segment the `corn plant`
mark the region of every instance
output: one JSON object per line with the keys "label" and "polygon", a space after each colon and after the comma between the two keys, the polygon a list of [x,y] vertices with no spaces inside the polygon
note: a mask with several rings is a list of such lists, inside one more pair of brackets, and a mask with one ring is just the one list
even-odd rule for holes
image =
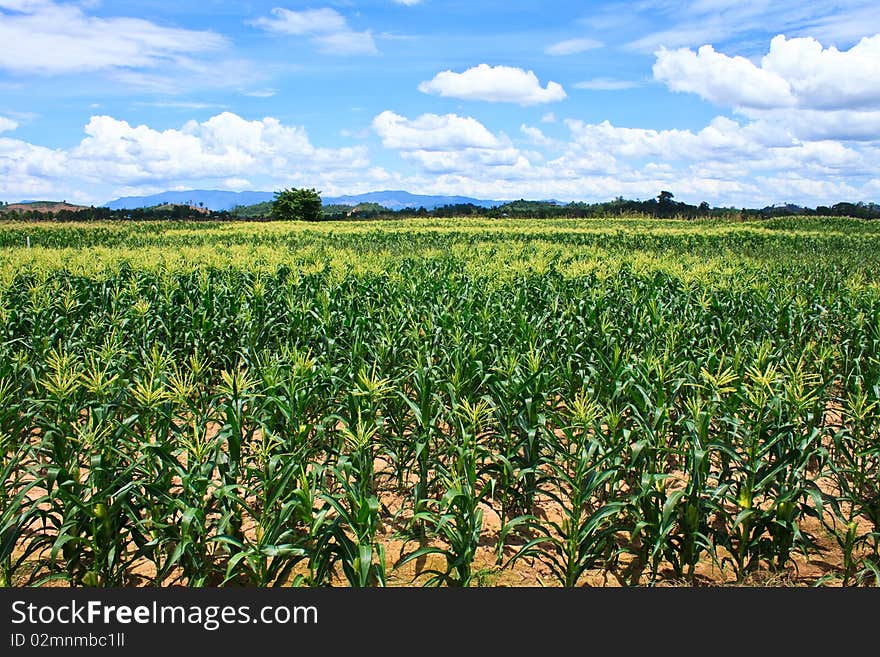
{"label": "corn plant", "polygon": [[[845,410],[847,425],[833,433],[833,456],[830,468],[840,493],[828,499],[835,512],[829,529],[835,537],[843,555],[843,586],[872,577],[879,584],[878,545],[880,541],[880,487],[877,482],[880,477],[880,452],[876,440],[878,409],[878,400],[870,400],[866,390],[861,388],[849,392],[846,401]],[[870,528],[862,531],[859,527],[859,519],[867,519]],[[860,557],[859,553],[866,549],[869,555]]]}
{"label": "corn plant", "polygon": [[428,576],[423,583],[427,586],[469,587],[474,577],[472,566],[482,535],[483,513],[481,505],[488,493],[488,487],[479,475],[482,450],[474,441],[489,408],[487,404],[478,405],[466,404],[459,415],[459,431],[450,436],[450,440],[459,439],[451,450],[455,457],[449,468],[441,466],[441,480],[445,489],[440,499],[430,499],[425,509],[415,514],[430,530],[430,534],[443,541],[444,546],[423,546],[408,554],[399,561],[399,566],[430,555],[442,557],[445,563],[445,569],[429,568],[418,574]]}
{"label": "corn plant", "polygon": [[[0,223],[0,395],[2,575],[6,582],[90,584],[279,585],[382,584],[386,576],[384,550],[389,524],[434,553],[439,565],[423,579],[432,584],[480,583],[473,564],[494,551],[496,565],[530,544],[508,567],[525,569],[527,554],[547,562],[559,584],[581,584],[595,570],[635,585],[668,577],[695,583],[706,565],[731,568],[740,581],[757,569],[782,570],[820,549],[846,586],[880,582],[876,450],[880,363],[879,227],[851,219],[785,218],[730,223],[605,217],[579,220],[443,219],[321,225],[209,223]],[[483,530],[483,511],[499,515],[501,536]],[[830,533],[811,536],[806,530],[819,517]],[[27,236],[35,248],[17,248]]]}
{"label": "corn plant", "polygon": [[253,586],[280,586],[288,583],[296,566],[308,556],[307,545],[303,545],[302,521],[313,513],[312,507],[301,508],[302,497],[295,494],[303,464],[293,455],[278,449],[283,443],[283,439],[264,435],[255,455],[248,481],[247,496],[238,495],[237,501],[242,510],[242,514],[254,522],[253,533],[243,532],[241,537],[220,534],[213,537],[213,541],[225,545],[230,552],[226,567],[225,581],[242,580]]}
{"label": "corn plant", "polygon": [[528,515],[513,519],[505,525],[504,534],[524,526],[537,536],[525,542],[507,562],[507,567],[524,557],[534,557],[546,565],[561,587],[575,587],[589,569],[606,567],[616,556],[616,533],[622,530],[620,516],[625,507],[619,488],[618,471],[623,450],[623,443],[603,440],[600,409],[583,391],[568,405],[569,422],[561,430],[562,435],[553,441],[554,451],[543,460],[546,472],[539,496],[555,503],[563,515],[557,520]]}
{"label": "corn plant", "polygon": [[39,508],[40,503],[45,502],[47,497],[39,495],[37,488],[43,482],[32,467],[22,467],[27,452],[26,448],[20,447],[11,451],[8,438],[3,434],[0,438],[0,453],[3,457],[0,475],[5,485],[0,493],[0,587],[10,587],[36,581],[39,568],[28,563],[33,559],[38,559],[42,551],[51,545],[51,538],[45,535],[27,538],[32,524],[44,515]]}
{"label": "corn plant", "polygon": [[378,426],[359,417],[354,428],[348,426],[343,429],[347,452],[340,457],[332,472],[340,488],[339,495],[323,493],[320,497],[335,510],[336,516],[332,519],[329,530],[334,538],[330,548],[350,585],[360,587],[385,584],[385,550],[376,535],[380,525],[379,500],[375,494],[373,466]]}
{"label": "corn plant", "polygon": [[433,480],[432,469],[438,422],[443,412],[443,403],[433,378],[433,364],[429,361],[425,363],[417,363],[411,377],[410,383],[415,399],[398,392],[401,398],[407,405],[412,415],[411,436],[406,441],[413,446],[401,456],[402,462],[409,463],[414,479],[412,490],[413,530],[418,534],[423,534],[424,526],[421,522],[424,518],[420,515],[427,501]]}

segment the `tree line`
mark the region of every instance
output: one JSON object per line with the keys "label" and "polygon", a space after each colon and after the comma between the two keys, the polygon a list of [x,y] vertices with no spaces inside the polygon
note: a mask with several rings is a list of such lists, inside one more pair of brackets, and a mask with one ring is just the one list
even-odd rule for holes
{"label": "tree line", "polygon": [[[114,210],[104,207],[93,207],[77,210],[64,209],[51,213],[34,210],[7,212],[4,216],[26,221],[136,221],[159,220],[194,221],[229,221],[234,220],[257,221],[297,220],[304,221],[362,220],[405,218],[442,218],[459,217],[563,219],[592,218],[614,216],[637,216],[684,219],[714,218],[744,220],[793,216],[833,216],[863,219],[880,219],[880,203],[842,202],[829,206],[806,207],[793,204],[777,205],[759,208],[713,207],[706,202],[694,205],[674,200],[674,194],[664,190],[657,197],[645,200],[626,199],[620,196],[611,201],[595,203],[515,200],[491,208],[469,203],[444,205],[432,209],[408,207],[395,210],[371,202],[354,206],[342,205],[323,205],[318,190],[291,188],[276,192],[274,200],[251,206],[239,206],[227,211],[213,211],[189,205],[165,205],[136,209]],[[5,214],[0,206],[0,217]]]}

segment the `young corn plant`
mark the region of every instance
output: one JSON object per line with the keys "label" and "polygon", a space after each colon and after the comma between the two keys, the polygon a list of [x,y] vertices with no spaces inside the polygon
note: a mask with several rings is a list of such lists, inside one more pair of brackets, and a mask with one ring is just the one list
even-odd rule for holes
{"label": "young corn plant", "polygon": [[538,497],[547,500],[562,513],[559,520],[528,515],[513,519],[505,525],[502,533],[506,534],[520,526],[526,527],[535,536],[525,542],[508,561],[505,568],[525,557],[533,557],[547,566],[559,585],[565,587],[577,587],[587,571],[607,566],[615,556],[617,532],[621,530],[620,516],[625,507],[620,495],[618,474],[623,448],[622,442],[602,443],[601,408],[582,391],[567,406],[567,423],[561,430],[562,435],[552,441],[553,453],[544,459],[543,466],[547,473]]}
{"label": "young corn plant", "polygon": [[[429,575],[425,582],[425,586],[437,586],[470,587],[473,577],[472,565],[482,532],[483,512],[479,506],[482,496],[475,489],[471,478],[467,475],[458,477],[446,475],[442,479],[446,489],[440,500],[431,500],[426,510],[416,514],[418,520],[423,521],[433,534],[445,542],[445,547],[425,546],[407,555],[400,561],[399,565],[430,555],[439,555],[445,560],[446,570],[426,569],[419,574]],[[464,470],[472,469],[471,474],[476,477],[475,465],[463,463],[459,467]],[[463,461],[468,461],[470,457],[462,455]]]}
{"label": "young corn plant", "polygon": [[794,430],[799,424],[791,421],[782,388],[782,377],[777,367],[763,358],[746,370],[749,382],[743,402],[743,416],[731,421],[731,481],[727,494],[727,531],[719,537],[730,553],[721,561],[732,565],[738,579],[755,570],[763,559],[772,568],[781,568],[789,561],[792,549],[807,550],[812,546],[812,538],[800,529],[800,519],[805,515],[815,515],[821,512],[820,490],[806,473],[818,447],[820,431],[816,426],[802,425],[803,432]]}
{"label": "young corn plant", "polygon": [[66,578],[72,586],[118,586],[126,584],[130,564],[133,557],[128,545],[132,535],[139,533],[139,506],[134,492],[139,463],[131,460],[113,444],[118,435],[90,426],[82,428],[76,444],[83,452],[90,455],[87,467],[82,475],[72,474],[56,466],[49,466],[46,479],[48,495],[52,506],[49,514],[55,525],[55,535],[50,556],[54,562],[61,556]]}
{"label": "young corn plant", "polygon": [[443,541],[444,546],[423,546],[399,560],[399,566],[432,555],[442,557],[445,563],[445,569],[427,568],[416,576],[428,575],[423,584],[431,586],[469,587],[474,580],[473,563],[482,536],[483,518],[482,504],[489,492],[489,487],[480,478],[480,463],[485,457],[476,441],[479,424],[489,406],[467,405],[458,419],[466,418],[464,422],[459,422],[459,442],[452,449],[455,458],[449,467],[439,466],[445,491],[440,498],[430,500],[423,511],[416,514],[418,520],[424,522],[431,535]]}
{"label": "young corn plant", "polygon": [[443,402],[435,382],[433,365],[429,361],[425,364],[419,362],[413,371],[409,383],[414,399],[398,390],[398,394],[407,405],[412,415],[411,434],[407,442],[413,446],[409,450],[400,449],[402,463],[407,463],[414,479],[412,486],[412,507],[413,511],[412,528],[417,535],[424,536],[425,528],[420,513],[424,510],[434,479],[433,470],[439,421],[443,413]]}
{"label": "young corn plant", "polygon": [[[832,524],[825,521],[826,527],[835,536],[843,556],[843,586],[871,581],[880,584],[880,561],[878,551],[880,540],[880,449],[877,440],[880,412],[880,401],[870,398],[868,391],[861,387],[849,392],[844,403],[844,426],[833,433],[832,459],[830,459],[830,470],[838,488],[839,494],[826,497],[834,512]],[[862,529],[860,521],[868,520],[868,529]]]}
{"label": "young corn plant", "polygon": [[30,562],[38,560],[43,550],[51,545],[51,538],[43,533],[32,533],[37,531],[43,515],[38,505],[47,501],[47,497],[38,491],[44,482],[33,467],[26,466],[29,450],[25,445],[14,447],[6,434],[0,434],[0,478],[4,484],[0,490],[0,587],[10,587],[30,584],[36,581],[35,574],[39,574],[39,565],[35,566]]}
{"label": "young corn plant", "polygon": [[320,497],[335,510],[336,516],[331,520],[329,529],[334,539],[330,547],[335,559],[339,563],[348,582],[352,587],[384,586],[386,579],[384,545],[376,539],[381,521],[379,500],[374,490],[375,482],[373,467],[376,451],[378,427],[373,421],[359,418],[355,427],[345,426],[342,430],[346,446],[346,453],[340,456],[332,472],[339,487],[339,494],[323,493]]}
{"label": "young corn plant", "polygon": [[[215,435],[211,436],[205,427],[194,421],[188,432],[177,436],[181,451],[179,455],[157,452],[149,471],[142,474],[145,500],[151,502],[145,524],[151,534],[144,552],[155,563],[157,584],[170,576],[184,580],[189,586],[216,585],[223,573],[218,563],[217,546],[212,540],[221,512],[219,508],[220,486],[216,479],[217,464],[224,445]],[[176,490],[164,485],[165,480],[179,478],[180,484]],[[156,468],[162,473],[156,477]]]}
{"label": "young corn plant", "polygon": [[496,380],[494,397],[501,421],[500,435],[504,437],[506,450],[500,456],[498,463],[501,468],[498,479],[506,487],[505,515],[530,513],[533,509],[537,492],[538,472],[548,434],[546,413],[549,390],[549,377],[542,366],[542,353],[532,347],[522,361],[516,353],[510,353],[504,358],[501,373],[503,377]]}
{"label": "young corn plant", "polygon": [[635,431],[628,426],[624,413],[616,409],[609,409],[605,419],[606,428],[605,434],[612,437],[611,441],[625,444],[624,456],[619,467],[619,476],[626,484],[626,503],[624,524],[629,534],[629,543],[625,549],[634,556],[627,569],[632,584],[638,584],[645,569],[649,569],[650,583],[656,582],[664,559],[674,560],[674,547],[670,540],[677,527],[677,504],[681,498],[671,486],[672,475],[668,470],[668,452],[665,435],[653,431],[655,416],[643,417],[636,410],[631,412],[635,420]]}
{"label": "young corn plant", "polygon": [[704,553],[709,555],[713,563],[717,560],[710,521],[719,514],[724,493],[712,479],[712,452],[723,448],[716,444],[711,434],[711,426],[715,409],[714,403],[703,400],[699,394],[689,398],[685,404],[688,412],[684,419],[686,438],[685,472],[687,476],[687,483],[684,489],[672,493],[664,506],[664,513],[677,515],[677,528],[669,538],[671,549],[667,554],[676,577],[685,576],[692,586],[695,582],[696,568]]}
{"label": "young corn plant", "polygon": [[239,492],[246,474],[243,459],[243,446],[253,440],[256,424],[251,418],[250,411],[255,402],[257,380],[251,376],[244,366],[240,365],[234,371],[224,370],[221,374],[221,383],[216,390],[220,396],[217,402],[221,425],[216,437],[221,448],[214,452],[219,484],[214,491],[220,516],[216,525],[217,536],[227,536],[239,541],[243,539],[242,531],[243,521],[242,508],[238,502]]}
{"label": "young corn plant", "polygon": [[231,554],[227,562],[224,583],[237,581],[260,587],[285,585],[290,581],[293,571],[309,555],[303,540],[301,520],[311,514],[312,508],[304,509],[300,506],[302,498],[295,494],[303,464],[292,454],[278,450],[285,443],[281,438],[264,435],[251,464],[247,465],[250,472],[246,496],[238,495],[238,501],[244,515],[255,523],[252,530],[243,532],[242,537],[218,535],[212,541],[224,544]]}

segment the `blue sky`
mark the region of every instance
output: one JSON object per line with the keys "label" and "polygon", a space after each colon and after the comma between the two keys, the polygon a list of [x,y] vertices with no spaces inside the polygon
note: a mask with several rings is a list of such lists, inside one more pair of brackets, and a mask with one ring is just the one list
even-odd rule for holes
{"label": "blue sky", "polygon": [[502,199],[606,200],[615,197],[648,198],[667,188],[681,200],[748,207],[785,202],[815,204],[849,200],[880,201],[880,15],[873,1],[851,0],[828,2],[706,0],[613,2],[530,2],[413,0],[224,2],[0,0],[0,200],[55,199],[100,204],[120,196],[176,189],[272,190],[290,186],[316,187],[327,195],[390,189]]}

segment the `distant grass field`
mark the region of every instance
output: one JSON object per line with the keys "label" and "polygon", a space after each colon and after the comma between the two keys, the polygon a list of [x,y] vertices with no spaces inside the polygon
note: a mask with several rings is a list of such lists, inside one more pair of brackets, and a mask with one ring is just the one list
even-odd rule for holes
{"label": "distant grass field", "polygon": [[595,220],[414,220],[343,223],[0,223],[0,530],[0,584],[141,585],[440,585],[650,583],[750,582],[758,575],[803,584],[878,584],[880,572],[880,224],[847,219],[791,218],[752,222],[615,219]]}

